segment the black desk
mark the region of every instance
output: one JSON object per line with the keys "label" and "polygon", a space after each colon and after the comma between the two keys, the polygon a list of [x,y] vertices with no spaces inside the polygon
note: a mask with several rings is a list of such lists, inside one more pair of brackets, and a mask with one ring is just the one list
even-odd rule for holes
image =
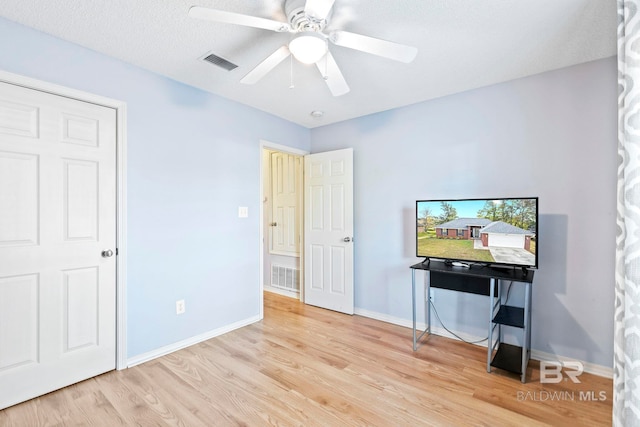
{"label": "black desk", "polygon": [[[434,261],[423,263],[418,263],[410,267],[412,271],[413,348],[416,352],[418,342],[424,335],[431,333],[431,288],[439,288],[489,296],[489,306],[487,360],[487,372],[491,372],[491,366],[496,367],[520,374],[523,384],[526,379],[526,368],[530,357],[531,343],[531,291],[534,274],[531,270],[492,267],[479,265],[473,265],[469,268],[447,265],[443,262]],[[426,328],[417,336],[416,310],[415,277],[416,270],[423,270],[426,274],[426,291],[427,297]],[[525,285],[524,308],[503,305],[501,298],[501,286],[504,281],[521,283]],[[502,325],[523,329],[523,346],[519,347],[502,342]],[[494,331],[498,330],[494,343]],[[497,349],[496,354],[492,359],[493,351]]]}

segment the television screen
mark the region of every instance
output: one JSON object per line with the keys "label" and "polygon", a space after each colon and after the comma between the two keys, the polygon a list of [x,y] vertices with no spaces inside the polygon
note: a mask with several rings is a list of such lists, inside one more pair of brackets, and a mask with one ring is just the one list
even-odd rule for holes
{"label": "television screen", "polygon": [[538,264],[538,228],[538,197],[523,198],[477,199],[453,200],[416,200],[416,256],[431,259],[497,265],[502,265],[537,268]]}

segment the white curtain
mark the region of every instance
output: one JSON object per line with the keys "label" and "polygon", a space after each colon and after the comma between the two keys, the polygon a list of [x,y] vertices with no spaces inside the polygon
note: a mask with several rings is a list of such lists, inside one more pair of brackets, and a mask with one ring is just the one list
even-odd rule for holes
{"label": "white curtain", "polygon": [[615,288],[613,410],[613,426],[640,426],[640,17],[639,13],[640,0],[617,0],[618,16],[618,171]]}

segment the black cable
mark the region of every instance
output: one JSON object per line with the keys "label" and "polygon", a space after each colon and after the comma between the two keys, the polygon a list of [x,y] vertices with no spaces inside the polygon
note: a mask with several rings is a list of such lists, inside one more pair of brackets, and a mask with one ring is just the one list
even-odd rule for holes
{"label": "black cable", "polygon": [[469,344],[475,344],[483,342],[488,340],[488,335],[486,338],[476,341],[468,341],[462,338],[455,333],[448,329],[443,323],[439,316],[435,307],[435,306],[431,300],[431,298],[429,298],[429,303],[433,309],[437,319],[443,328],[444,329],[459,340]]}
{"label": "black cable", "polygon": [[506,299],[504,303],[505,305],[507,304],[509,299],[510,293],[512,287],[513,281],[510,281],[509,286],[507,292]]}

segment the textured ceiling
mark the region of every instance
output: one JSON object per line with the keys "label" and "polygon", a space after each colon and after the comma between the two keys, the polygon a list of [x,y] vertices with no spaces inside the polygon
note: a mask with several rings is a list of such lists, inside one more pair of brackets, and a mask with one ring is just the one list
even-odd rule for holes
{"label": "textured ceiling", "polygon": [[[328,29],[340,29],[418,47],[418,55],[412,63],[406,64],[333,45],[329,47],[352,91],[340,97],[332,96],[316,67],[285,60],[255,85],[240,84],[240,79],[267,56],[290,40],[290,34],[188,18],[189,7],[197,5],[284,21],[283,0],[1,0],[0,16],[221,96],[246,104],[304,126],[311,128],[546,71],[616,55],[616,3],[608,0],[336,0]],[[200,60],[206,53],[213,53],[239,65],[235,70],[227,71]],[[314,118],[309,113],[314,110],[324,111],[323,118]]]}

